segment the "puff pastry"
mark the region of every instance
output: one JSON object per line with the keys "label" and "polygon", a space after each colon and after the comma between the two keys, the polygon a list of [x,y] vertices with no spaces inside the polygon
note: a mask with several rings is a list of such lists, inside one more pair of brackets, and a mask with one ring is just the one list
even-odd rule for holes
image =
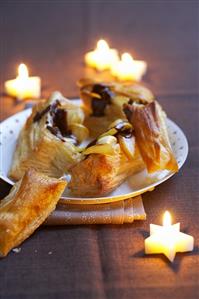
{"label": "puff pastry", "polygon": [[144,86],[138,83],[128,84],[121,83],[115,82],[108,83],[98,82],[88,79],[81,79],[78,83],[80,90],[80,96],[84,103],[87,114],[85,121],[85,125],[90,129],[91,136],[95,137],[103,133],[109,124],[119,118],[125,119],[126,117],[123,111],[123,104],[128,103],[129,100],[146,103],[153,101],[154,97],[150,90]]}
{"label": "puff pastry", "polygon": [[11,190],[8,196],[0,202],[0,257],[6,256],[11,249],[19,245],[35,231],[44,221],[53,210],[54,210],[59,199],[66,186],[66,181],[60,179],[50,178],[33,170],[29,170],[19,182],[17,182]]}
{"label": "puff pastry", "polygon": [[33,107],[32,113],[27,120],[25,125],[20,134],[17,144],[13,159],[13,162],[9,174],[12,179],[19,180],[27,169],[34,168],[39,171],[53,177],[60,177],[67,171],[69,167],[81,160],[81,154],[79,151],[78,145],[88,136],[88,129],[83,125],[84,115],[82,108],[74,104],[69,100],[64,98],[59,92],[54,92],[48,101],[42,102]]}
{"label": "puff pastry", "polygon": [[[79,84],[80,86],[80,94],[84,101],[86,108],[90,112],[85,121],[88,126],[95,135],[103,130],[106,125],[114,118],[118,116],[123,119],[127,118],[133,126],[136,143],[139,149],[140,153],[147,168],[148,172],[153,172],[166,169],[176,172],[178,170],[178,166],[172,151],[165,123],[165,114],[149,89],[137,83],[131,85],[122,83],[97,83],[90,80],[81,80]],[[92,130],[97,126],[97,132]],[[94,123],[99,124],[94,127]]]}
{"label": "puff pastry", "polygon": [[117,120],[105,133],[101,135],[88,146],[83,152],[85,159],[70,168],[71,180],[68,185],[74,195],[82,197],[87,197],[102,196],[111,192],[125,180],[129,176],[143,169],[145,166],[135,143],[135,139],[132,135],[132,126],[127,121]]}
{"label": "puff pastry", "polygon": [[133,125],[136,142],[139,148],[142,157],[146,165],[148,172],[151,173],[157,171],[166,169],[174,172],[178,171],[178,166],[176,160],[172,151],[169,139],[165,122],[165,114],[160,106],[157,101],[154,101],[145,105],[142,104],[132,103],[124,105],[124,111],[130,123]]}

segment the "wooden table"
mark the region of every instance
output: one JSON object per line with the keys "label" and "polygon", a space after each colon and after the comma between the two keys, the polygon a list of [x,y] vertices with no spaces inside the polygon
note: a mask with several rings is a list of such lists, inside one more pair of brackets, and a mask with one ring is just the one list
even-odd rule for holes
{"label": "wooden table", "polygon": [[[120,51],[129,51],[135,58],[147,60],[150,69],[144,80],[152,89],[170,117],[184,130],[189,142],[189,157],[184,167],[170,180],[143,196],[147,217],[146,222],[137,222],[131,225],[113,226],[85,226],[41,228],[21,246],[21,253],[10,253],[7,258],[0,260],[0,299],[18,299],[33,298],[37,299],[82,298],[146,298],[195,299],[199,297],[199,216],[198,159],[199,77],[198,54],[199,12],[198,1],[57,1],[21,1],[0,1],[0,25],[1,47],[0,58],[1,90],[6,79],[14,77],[17,65],[22,61],[28,64],[31,74],[41,75],[45,93],[49,94],[51,90],[60,90],[69,97],[78,96],[76,80],[85,75],[83,60],[84,53],[94,46],[97,39],[103,37]],[[174,216],[174,222],[180,222],[182,230],[194,236],[195,240],[195,250],[190,254],[177,254],[174,264],[170,264],[163,256],[143,256],[144,240],[148,235],[150,223],[161,223],[163,213],[167,208]],[[24,104],[16,104],[10,99],[2,97],[0,101],[1,120],[24,108]],[[8,193],[9,187],[1,181],[1,197]]]}

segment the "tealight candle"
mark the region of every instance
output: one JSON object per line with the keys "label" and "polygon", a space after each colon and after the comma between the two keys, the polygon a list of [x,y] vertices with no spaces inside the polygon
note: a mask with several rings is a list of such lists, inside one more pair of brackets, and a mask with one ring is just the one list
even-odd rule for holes
{"label": "tealight candle", "polygon": [[125,81],[131,80],[140,81],[142,77],[146,72],[147,68],[147,64],[145,61],[135,60],[133,58],[129,53],[123,53],[121,57],[121,60],[112,65],[111,70],[112,75],[116,77],[120,80],[127,80]]}
{"label": "tealight candle", "polygon": [[175,257],[176,252],[187,252],[193,250],[194,242],[194,238],[187,234],[180,232],[180,223],[171,224],[171,217],[170,212],[166,211],[163,218],[163,226],[155,225],[150,223],[150,236],[145,241],[145,254],[152,254],[163,253],[172,263]]}
{"label": "tealight candle", "polygon": [[111,49],[108,44],[105,40],[99,40],[97,43],[97,48],[93,51],[88,52],[85,56],[85,61],[88,66],[95,68],[101,71],[111,68],[112,64],[116,63],[118,60],[119,59],[117,50],[115,49]]}
{"label": "tealight candle", "polygon": [[16,79],[10,80],[5,82],[5,90],[8,95],[15,97],[19,99],[32,98],[38,98],[40,97],[41,87],[41,81],[39,77],[29,77],[28,70],[25,64],[20,64],[18,68],[18,75]]}

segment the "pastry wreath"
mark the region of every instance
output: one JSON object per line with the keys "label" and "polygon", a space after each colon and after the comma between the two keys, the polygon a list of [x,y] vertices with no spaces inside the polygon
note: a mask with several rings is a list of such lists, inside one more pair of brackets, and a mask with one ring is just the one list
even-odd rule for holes
{"label": "pastry wreath", "polygon": [[[166,115],[149,89],[137,83],[130,84],[112,83],[101,83],[85,80],[79,80],[80,94],[84,104],[81,108],[63,97],[60,93],[56,92],[45,102],[35,106],[19,137],[10,173],[11,178],[19,180],[27,169],[33,168],[51,177],[59,177],[69,172],[71,176],[69,187],[73,194],[84,197],[102,196],[111,192],[118,186],[130,175],[141,170],[145,167],[151,172],[167,169],[175,172],[179,169],[170,144],[165,121]],[[128,127],[131,131],[131,136],[124,136],[123,130]],[[94,141],[87,146],[89,132]]]}

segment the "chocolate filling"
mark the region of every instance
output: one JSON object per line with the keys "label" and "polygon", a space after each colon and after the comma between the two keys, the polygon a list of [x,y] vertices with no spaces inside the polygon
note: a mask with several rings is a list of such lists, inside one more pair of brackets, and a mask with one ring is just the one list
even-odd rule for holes
{"label": "chocolate filling", "polygon": [[[126,138],[131,138],[133,135],[133,127],[124,129],[124,124],[125,123],[122,122],[118,123],[114,128],[118,131],[113,135],[111,136],[115,136],[117,138],[118,136],[122,136]],[[86,148],[96,145],[98,138],[96,138],[87,145]]]}
{"label": "chocolate filling", "polygon": [[77,140],[75,136],[73,136],[71,130],[68,129],[67,122],[67,111],[60,108],[59,106],[61,106],[60,102],[58,100],[53,104],[51,105],[50,114],[52,118],[52,126],[47,126],[47,129],[53,134],[64,142],[65,140],[62,138],[65,137],[71,138],[73,139],[75,144],[77,143]]}
{"label": "chocolate filling", "polygon": [[131,111],[130,106],[131,108],[130,104],[124,104],[123,107],[123,111],[125,114],[129,122],[131,123],[131,120],[133,112]]}
{"label": "chocolate filling", "polygon": [[60,139],[64,142],[66,141],[63,139],[61,134],[60,133],[59,129],[56,127],[47,126],[46,128],[54,135]]}
{"label": "chocolate filling", "polygon": [[132,126],[131,128],[124,128],[124,124],[121,122],[122,123],[118,123],[115,127],[115,128],[117,131],[118,132],[114,135],[117,137],[117,135],[120,135],[126,138],[131,138],[133,134],[133,130]]}
{"label": "chocolate filling", "polygon": [[111,104],[111,99],[113,95],[112,91],[106,85],[102,84],[94,84],[92,91],[92,92],[100,95],[101,97],[101,99],[95,98],[93,96],[91,104],[92,108],[92,116],[99,117],[104,116],[105,114],[105,110],[106,106]]}
{"label": "chocolate filling", "polygon": [[89,143],[86,147],[87,148],[91,147],[92,146],[96,145],[97,141],[97,138],[94,139],[94,140]]}
{"label": "chocolate filling", "polygon": [[77,145],[77,140],[76,138],[68,128],[67,123],[67,111],[64,110],[60,108],[61,105],[58,99],[53,104],[48,106],[43,110],[39,112],[37,112],[33,119],[33,122],[37,122],[40,121],[43,116],[48,112],[49,112],[52,118],[52,122],[51,126],[48,120],[46,122],[46,128],[54,135],[58,138],[65,142],[64,138],[62,137],[67,137],[73,139],[73,143]]}
{"label": "chocolate filling", "polygon": [[64,110],[59,108],[56,108],[53,112],[52,118],[53,120],[53,127],[58,128],[61,133],[63,137],[68,137],[66,136],[71,135],[71,131],[69,129],[68,131],[67,120],[67,111]]}
{"label": "chocolate filling", "polygon": [[50,111],[51,107],[51,105],[47,106],[44,110],[40,111],[38,111],[35,115],[33,119],[33,122],[37,122],[41,120],[41,119],[46,113]]}

